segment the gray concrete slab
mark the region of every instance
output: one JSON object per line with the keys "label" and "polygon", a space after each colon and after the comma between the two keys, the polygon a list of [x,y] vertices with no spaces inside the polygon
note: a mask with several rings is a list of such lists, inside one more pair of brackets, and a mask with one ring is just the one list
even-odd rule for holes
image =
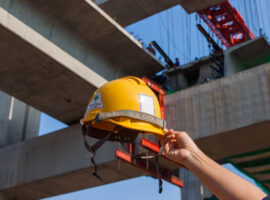
{"label": "gray concrete slab", "polygon": [[[184,90],[180,92],[166,96],[166,119],[168,124],[168,128],[187,131],[206,154],[214,159],[219,161],[233,155],[269,148],[270,110],[270,91],[269,87],[270,73],[270,64],[266,64],[222,79]],[[52,134],[29,140],[20,144],[13,145],[1,149],[0,154],[1,167],[0,176],[3,177],[0,181],[1,192],[8,197],[14,198],[19,195],[26,199],[36,199],[68,192],[104,184],[92,177],[90,173],[93,167],[89,162],[89,153],[84,149],[80,125],[75,125]],[[107,181],[107,183],[121,180],[141,175],[141,172],[127,165],[121,163],[120,167],[114,156],[114,150],[118,148],[118,143],[107,143],[104,147],[99,150],[96,161],[99,165],[100,172]]]}
{"label": "gray concrete slab", "polygon": [[[81,126],[78,124],[65,129],[46,135],[31,139],[21,143],[0,149],[0,161],[1,165],[0,172],[0,192],[10,199],[38,199],[74,191],[106,184],[113,182],[127,179],[143,175],[141,171],[123,162],[119,161],[115,158],[115,150],[119,147],[118,143],[112,142],[107,142],[102,148],[98,150],[95,159],[98,165],[98,170],[104,181],[100,181],[96,177],[92,176],[93,167],[90,161],[90,153],[84,148],[83,139],[81,131]],[[93,139],[89,141],[91,145],[95,140]]]}
{"label": "gray concrete slab", "polygon": [[214,134],[211,136],[204,137],[195,139],[195,141],[203,151],[207,153],[210,157],[222,163],[227,162],[227,158],[229,157],[238,155],[267,148],[269,148],[269,133],[268,131],[270,127],[270,121],[258,123],[253,122],[255,124],[249,126],[245,126],[241,128],[219,133]]}
{"label": "gray concrete slab", "polygon": [[194,1],[186,0],[182,0],[182,2],[180,3],[183,8],[189,13],[196,12],[209,7],[212,6],[225,2],[227,0],[192,0]]}
{"label": "gray concrete slab", "polygon": [[224,55],[225,59],[224,62],[225,76],[229,76],[230,75],[259,65],[268,62],[270,62],[270,45],[267,40],[263,37],[259,37],[241,44],[230,48],[225,51],[224,50]]}
{"label": "gray concrete slab", "polygon": [[0,84],[0,88],[7,93],[12,95],[40,110],[45,112],[54,117],[66,123],[71,123],[79,120],[83,113],[92,92],[98,87],[107,82],[105,79],[93,71],[49,41],[41,35],[1,8],[0,9],[0,32],[1,38],[0,49],[1,55]]}
{"label": "gray concrete slab", "polygon": [[71,55],[108,80],[111,80],[121,76],[130,75],[140,76],[145,75],[152,74],[163,68],[157,59],[142,48],[142,45],[101,9],[89,0],[69,1],[68,3],[62,0],[47,2],[40,0],[35,1],[31,0],[22,1],[14,0],[5,7],[8,11],[30,27]]}
{"label": "gray concrete slab", "polygon": [[214,5],[224,2],[226,0],[192,0],[194,1],[186,0],[173,0],[169,1],[159,0],[143,0],[145,1],[137,0],[111,0],[105,1],[101,0],[95,0],[96,3],[119,23],[123,26],[126,26],[141,20],[148,17],[165,10],[175,6],[180,5],[189,13],[195,12]]}
{"label": "gray concrete slab", "polygon": [[266,64],[232,75],[232,76],[220,79],[201,85],[197,86],[166,96],[165,101],[165,118],[167,121],[167,127],[177,130],[187,131],[197,142],[203,150],[209,154],[213,158],[217,160],[223,159],[230,156],[262,149],[269,148],[270,135],[268,133],[270,126],[270,91],[269,87],[270,73],[270,64]]}
{"label": "gray concrete slab", "polygon": [[[88,101],[94,90],[109,80],[127,75],[134,75],[139,76],[151,74],[162,69],[162,65],[151,55],[143,49],[139,43],[93,3],[81,0],[67,4],[63,2],[54,1],[43,5],[44,1],[13,1],[12,4],[8,1],[0,1],[1,8],[0,9],[0,27],[1,41],[0,45],[1,59],[0,79],[1,77],[0,89],[8,93],[63,122],[69,124],[76,123],[82,116]],[[81,43],[92,47],[89,49],[81,50]],[[49,17],[39,16],[43,13],[50,13]],[[58,27],[51,30],[49,27]],[[22,10],[28,11],[26,15]],[[81,38],[76,40],[73,38]],[[50,32],[45,27],[48,27]]]}
{"label": "gray concrete slab", "polygon": [[[87,188],[90,188],[131,178],[150,174],[120,160],[115,157],[115,150],[120,148],[119,143],[115,142],[106,142],[96,153],[95,160],[98,166],[98,173],[105,181],[101,181],[92,175],[94,168],[90,161],[91,155],[84,146],[80,123],[69,127],[53,133],[28,140],[27,141],[5,147],[0,149],[0,161],[1,165],[0,170],[0,193],[10,199],[38,199],[53,196]],[[172,170],[176,170],[180,167],[164,158],[160,158],[159,162],[161,167]],[[93,144],[97,140],[88,138],[88,143]],[[145,150],[145,155],[151,155],[149,151]],[[148,160],[149,165],[154,160]]]}

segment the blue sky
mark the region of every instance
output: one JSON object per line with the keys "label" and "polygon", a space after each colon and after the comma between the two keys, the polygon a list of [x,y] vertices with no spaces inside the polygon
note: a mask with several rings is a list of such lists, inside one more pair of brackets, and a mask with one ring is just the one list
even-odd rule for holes
{"label": "blue sky", "polygon": [[[127,32],[128,31],[136,38],[143,41],[146,46],[151,41],[155,40],[172,59],[179,56],[181,64],[183,64],[195,59],[195,57],[201,57],[209,54],[209,49],[205,39],[196,28],[196,22],[200,23],[200,21],[195,14],[188,15],[179,5],[168,10],[126,27]],[[158,194],[158,181],[149,177],[140,177],[137,178],[97,187],[46,199],[52,200],[87,199],[99,199],[122,200],[127,199],[131,200],[144,199],[161,199],[180,200],[180,189],[173,185],[164,181],[164,189],[162,194]],[[250,29],[256,36],[260,35],[260,28],[262,28],[262,32],[268,36],[270,35],[270,22],[269,24],[270,15],[267,11],[267,7],[270,8],[270,1],[266,0],[255,1],[251,0],[231,0],[232,5],[238,9],[246,21]],[[42,113],[39,133],[41,135],[49,133],[68,126],[60,122],[43,113]],[[253,181],[228,164],[225,167],[250,181],[254,183]],[[201,24],[208,30],[209,30],[202,21]],[[255,6],[255,2],[259,2]],[[216,41],[219,45],[220,41]]]}

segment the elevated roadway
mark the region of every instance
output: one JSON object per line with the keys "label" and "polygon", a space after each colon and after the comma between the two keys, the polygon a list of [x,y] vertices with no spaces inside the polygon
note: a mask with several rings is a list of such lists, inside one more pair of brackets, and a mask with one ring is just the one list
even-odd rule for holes
{"label": "elevated roadway", "polygon": [[[1,54],[0,83],[0,89],[68,124],[74,124],[68,128],[45,136],[34,138],[24,142],[8,146],[0,149],[0,192],[9,198],[38,199],[126,179],[143,175],[143,173],[116,160],[113,152],[119,145],[115,143],[109,143],[97,153],[97,162],[100,167],[100,173],[106,181],[100,182],[90,175],[93,167],[89,162],[89,155],[83,147],[80,125],[75,124],[80,119],[90,96],[93,91],[108,80],[129,74],[138,76],[150,74],[162,68],[161,64],[113,20],[99,8],[89,1],[53,1],[45,3],[41,0],[33,1],[0,1],[0,33],[1,39],[0,48]],[[172,94],[166,97],[166,119],[168,123],[168,127],[189,132],[203,151],[216,160],[223,162],[228,158],[239,163],[243,161],[233,160],[232,156],[269,148],[269,137],[270,99],[269,95],[270,64],[265,64],[260,66],[234,75]],[[258,154],[259,158],[263,155]]]}
{"label": "elevated roadway", "polygon": [[225,0],[191,0],[193,1],[187,0],[172,0],[168,1],[160,0],[143,0],[145,1],[137,0],[93,0],[98,5],[117,21],[119,23],[123,26],[126,26],[136,22],[170,8],[175,6],[180,5],[189,13],[195,12],[203,9],[220,3],[225,2]]}
{"label": "elevated roadway", "polygon": [[197,142],[204,151],[215,160],[221,161],[232,156],[263,149],[269,148],[270,135],[268,134],[270,125],[270,62],[245,71],[201,85],[186,89],[170,95],[167,95],[165,99],[165,116],[167,123],[167,127],[177,130],[183,130],[188,132]]}
{"label": "elevated roadway", "polygon": [[[166,118],[169,128],[187,131],[203,151],[212,158],[220,162],[225,162],[229,160],[236,162],[243,162],[252,159],[265,159],[267,155],[258,154],[242,159],[233,159],[233,156],[250,152],[259,151],[263,149],[269,149],[270,109],[270,63],[229,76],[212,82],[197,86],[166,96]],[[4,195],[14,198],[20,195],[22,199],[37,199],[100,185],[143,175],[144,174],[134,168],[118,162],[114,155],[114,150],[118,148],[118,143],[107,143],[105,147],[99,150],[97,156],[100,172],[106,181],[102,182],[91,176],[92,167],[89,161],[89,154],[84,148],[79,124],[53,133],[0,149],[0,160],[1,164],[0,173],[0,190]],[[259,170],[255,168],[249,170]],[[261,177],[256,172],[257,177]]]}
{"label": "elevated roadway", "polygon": [[34,1],[18,1],[0,1],[0,57],[1,61],[0,76],[0,89],[26,103],[44,112],[65,123],[70,124],[76,123],[82,116],[91,95],[95,89],[110,80],[127,75],[133,75],[137,76],[150,75],[164,68],[159,61],[142,47],[142,45],[131,36],[119,25],[91,1],[58,1],[45,2],[40,0]]}
{"label": "elevated roadway", "polygon": [[[84,148],[80,123],[62,130],[46,135],[34,138],[24,142],[16,144],[0,149],[0,160],[1,164],[0,171],[0,192],[8,199],[34,200],[57,195],[87,188],[94,187],[143,175],[140,170],[116,159],[115,154],[115,150],[119,147],[118,143],[107,142],[104,146],[97,151],[95,160],[98,165],[98,172],[104,181],[101,181],[92,175],[93,167],[90,161],[90,153]],[[89,143],[94,143],[93,138]]]}

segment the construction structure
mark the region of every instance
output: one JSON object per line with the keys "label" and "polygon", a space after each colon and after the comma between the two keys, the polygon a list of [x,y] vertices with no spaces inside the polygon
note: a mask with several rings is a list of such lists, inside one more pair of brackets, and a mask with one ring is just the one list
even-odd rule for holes
{"label": "construction structure", "polygon": [[[39,199],[124,180],[148,174],[156,176],[144,166],[139,168],[120,152],[117,143],[110,142],[97,152],[96,159],[103,182],[90,175],[93,168],[89,161],[90,156],[84,147],[79,121],[84,112],[90,96],[95,90],[109,80],[128,75],[152,77],[155,73],[163,70],[165,66],[122,27],[179,4],[189,13],[196,11],[227,48],[220,54],[199,59],[179,67],[170,68],[166,73],[175,93],[164,96],[164,92],[158,93],[165,98],[164,115],[169,127],[188,132],[203,151],[215,160],[221,163],[230,162],[260,183],[264,189],[270,189],[270,149],[270,137],[268,133],[270,116],[270,45],[264,37],[255,38],[237,11],[225,0],[197,0],[192,3],[188,0],[158,1],[153,8],[153,0],[145,1],[117,0],[74,0],[66,2],[61,0],[47,2],[40,0],[0,0],[0,34],[1,38],[0,85],[0,125],[1,129],[0,140],[0,199]],[[40,113],[41,111],[69,125],[69,127],[37,138]],[[162,178],[179,186],[183,186],[182,180],[178,178],[179,167],[164,158],[161,162],[175,173]],[[192,180],[194,195],[198,198],[205,198],[206,193],[201,195],[201,183],[183,170],[182,177],[185,186],[185,179]],[[146,140],[146,148],[151,153],[154,149]],[[224,69],[223,77],[218,70],[221,64]],[[182,195],[182,200],[187,192],[184,186]],[[126,158],[120,165],[118,158]],[[217,79],[208,83],[207,78]],[[119,12],[127,9],[131,12]],[[222,60],[217,62],[216,56]],[[15,119],[13,113],[17,113]],[[94,139],[89,143],[94,143]]]}

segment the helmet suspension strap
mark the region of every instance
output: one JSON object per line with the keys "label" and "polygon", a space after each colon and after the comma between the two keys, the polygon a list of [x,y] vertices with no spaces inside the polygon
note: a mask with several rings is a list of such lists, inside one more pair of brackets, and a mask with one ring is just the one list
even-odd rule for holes
{"label": "helmet suspension strap", "polygon": [[94,168],[93,176],[97,177],[99,180],[103,181],[103,179],[98,175],[97,170],[97,166],[94,159],[96,154],[97,149],[98,149],[110,138],[113,133],[114,132],[109,133],[103,138],[97,141],[94,145],[90,146],[87,141],[86,138],[87,134],[87,130],[86,126],[83,126],[82,129],[84,140],[84,144],[87,150],[91,153],[92,153],[91,162],[93,164]]}
{"label": "helmet suspension strap", "polygon": [[162,183],[161,175],[159,165],[159,155],[155,156],[155,164],[158,177],[159,185],[159,193],[162,193],[163,190]]}
{"label": "helmet suspension strap", "polygon": [[138,158],[143,159],[154,159],[152,158],[156,159],[154,161],[156,169],[157,175],[158,175],[159,187],[159,193],[162,193],[163,189],[162,184],[161,174],[159,164],[159,156],[161,156],[163,152],[163,148],[161,145],[159,153],[155,155],[147,156],[141,156]]}

